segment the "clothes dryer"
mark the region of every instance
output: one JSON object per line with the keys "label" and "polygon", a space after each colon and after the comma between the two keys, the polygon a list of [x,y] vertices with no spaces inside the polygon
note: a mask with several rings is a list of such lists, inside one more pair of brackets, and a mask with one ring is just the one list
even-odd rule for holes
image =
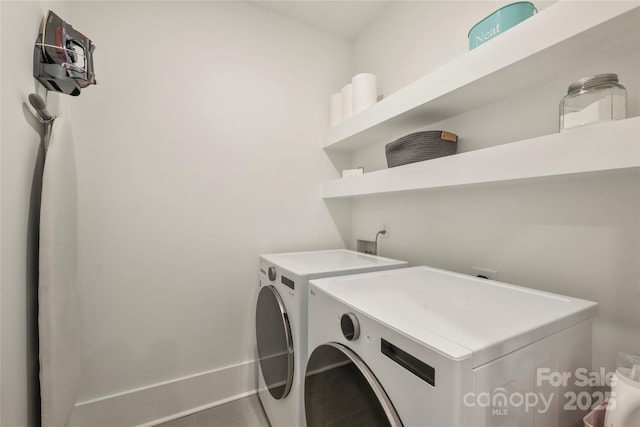
{"label": "clothes dryer", "polygon": [[256,329],[257,349],[259,360],[259,397],[272,426],[277,427],[299,427],[304,425],[304,416],[302,398],[302,382],[307,355],[307,301],[309,280],[348,274],[376,271],[406,267],[407,262],[346,250],[327,250],[322,251],[270,254],[260,256],[259,291],[256,310]]}
{"label": "clothes dryer", "polygon": [[544,427],[577,425],[585,411],[566,409],[565,393],[579,392],[573,375],[564,384],[557,375],[576,372],[578,368],[591,369],[591,320],[597,309],[597,303],[426,267],[414,267],[399,270],[315,280],[311,281],[309,292],[309,355],[304,386],[306,422],[309,427],[342,425],[446,427],[461,426],[495,427],[535,426]]}

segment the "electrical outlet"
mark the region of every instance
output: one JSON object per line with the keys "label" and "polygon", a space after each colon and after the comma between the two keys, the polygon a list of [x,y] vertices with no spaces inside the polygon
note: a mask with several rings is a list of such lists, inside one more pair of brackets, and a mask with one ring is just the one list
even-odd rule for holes
{"label": "electrical outlet", "polygon": [[475,276],[481,276],[486,278],[490,280],[498,280],[498,271],[496,270],[483,267],[480,267],[472,266],[473,273],[471,273]]}
{"label": "electrical outlet", "polygon": [[389,237],[390,230],[389,229],[389,220],[387,219],[381,219],[378,231],[384,230],[386,234],[382,235],[382,234],[379,236],[384,237]]}

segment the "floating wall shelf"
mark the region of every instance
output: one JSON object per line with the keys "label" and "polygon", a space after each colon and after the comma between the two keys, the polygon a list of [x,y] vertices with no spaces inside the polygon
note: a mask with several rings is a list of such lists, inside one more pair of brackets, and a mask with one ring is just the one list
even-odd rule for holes
{"label": "floating wall shelf", "polygon": [[640,5],[636,2],[558,2],[509,30],[508,32],[473,50],[387,97],[377,104],[330,129],[325,135],[324,149],[353,151],[368,145],[393,140],[414,130],[476,108],[527,88],[551,80],[564,73],[582,69],[639,50],[640,42]]}
{"label": "floating wall shelf", "polygon": [[609,171],[640,170],[640,117],[623,120],[597,124],[564,132],[435,159],[368,173],[360,176],[326,181],[323,185],[323,197],[327,199],[377,195],[433,189],[459,187],[500,182],[540,179],[556,179],[563,176],[595,174]]}

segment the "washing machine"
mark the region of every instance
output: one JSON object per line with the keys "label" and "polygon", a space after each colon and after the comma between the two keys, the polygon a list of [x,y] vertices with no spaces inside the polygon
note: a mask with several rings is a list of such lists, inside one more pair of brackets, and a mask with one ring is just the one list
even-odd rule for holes
{"label": "washing machine", "polygon": [[302,383],[307,355],[307,308],[309,280],[349,274],[401,268],[407,266],[407,262],[345,250],[327,250],[321,251],[269,254],[260,256],[259,290],[256,309],[256,337],[259,362],[259,396],[272,427],[297,427],[304,426]]}
{"label": "washing machine", "polygon": [[464,426],[494,427],[535,426],[545,427],[577,425],[585,411],[566,409],[565,393],[579,393],[582,385],[574,375],[577,369],[591,369],[591,321],[597,310],[596,303],[427,267],[412,267],[406,269],[316,280],[309,282],[309,353],[304,382],[305,417],[308,426],[434,426],[441,427]]}

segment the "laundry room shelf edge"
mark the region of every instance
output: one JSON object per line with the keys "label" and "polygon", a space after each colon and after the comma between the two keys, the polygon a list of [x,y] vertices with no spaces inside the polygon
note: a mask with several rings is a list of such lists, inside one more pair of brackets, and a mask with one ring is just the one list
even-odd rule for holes
{"label": "laundry room shelf edge", "polygon": [[640,169],[640,116],[628,119],[592,125],[563,132],[454,155],[372,172],[359,176],[325,181],[322,186],[323,199],[347,198],[446,188],[515,181],[552,179],[610,173],[638,173]]}
{"label": "laundry room shelf edge", "polygon": [[324,149],[329,150],[354,151],[366,146],[394,140],[417,129],[474,109],[522,90],[552,80],[559,74],[573,70],[580,70],[625,54],[638,51],[640,36],[640,4],[636,2],[558,2],[499,36],[443,66],[387,97],[378,103],[329,129],[324,136]]}

